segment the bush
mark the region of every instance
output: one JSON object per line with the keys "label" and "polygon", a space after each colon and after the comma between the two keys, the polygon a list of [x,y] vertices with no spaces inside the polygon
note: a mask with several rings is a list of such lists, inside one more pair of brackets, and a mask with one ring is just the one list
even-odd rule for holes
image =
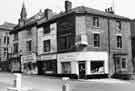
{"label": "bush", "polygon": [[131,74],[122,74],[116,73],[112,75],[112,78],[120,79],[125,80],[130,80],[132,78]]}

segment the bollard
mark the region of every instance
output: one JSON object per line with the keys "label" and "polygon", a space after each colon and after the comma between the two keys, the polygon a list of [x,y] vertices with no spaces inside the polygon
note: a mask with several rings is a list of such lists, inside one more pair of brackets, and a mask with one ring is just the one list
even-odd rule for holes
{"label": "bollard", "polygon": [[21,88],[21,81],[22,77],[20,73],[15,73],[16,77],[15,85],[17,85],[14,87],[18,88]]}
{"label": "bollard", "polygon": [[16,78],[13,82],[13,87],[16,87]]}
{"label": "bollard", "polygon": [[9,87],[8,86],[7,91],[32,91],[32,88],[23,88],[21,87],[22,75],[19,73],[15,73],[13,74],[17,77],[16,78],[13,82],[14,87]]}
{"label": "bollard", "polygon": [[62,91],[69,91],[69,84],[63,84],[62,89]]}
{"label": "bollard", "polygon": [[69,91],[69,83],[68,85],[67,80],[69,80],[69,78],[68,77],[64,77],[61,79],[65,82],[64,83],[62,86],[62,91]]}

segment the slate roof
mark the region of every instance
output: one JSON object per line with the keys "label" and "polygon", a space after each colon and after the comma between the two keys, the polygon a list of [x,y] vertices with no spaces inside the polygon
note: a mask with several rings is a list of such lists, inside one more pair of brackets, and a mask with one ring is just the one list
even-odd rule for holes
{"label": "slate roof", "polygon": [[51,19],[47,20],[44,18],[45,19],[40,19],[40,21],[38,21],[38,25],[43,24],[41,23],[45,23],[52,20],[59,18],[68,14],[75,13],[84,14],[82,13],[93,14],[94,15],[107,17],[112,18],[122,19],[127,20],[131,20],[127,17],[126,17],[114,14],[109,13],[99,10],[91,8],[89,8],[84,6],[80,6],[75,8],[74,8],[67,12],[64,12],[53,16]]}
{"label": "slate roof", "polygon": [[60,18],[69,14],[75,13],[78,14],[93,14],[94,15],[106,17],[113,18],[127,20],[131,20],[127,17],[126,17],[114,14],[109,13],[99,10],[83,6],[78,6],[80,7],[72,8],[70,11],[66,12],[62,12],[53,16],[51,17],[53,18],[48,19],[47,20],[45,16],[44,18],[44,13],[43,12],[39,12],[33,16],[29,18],[26,20],[26,24],[24,26],[20,27],[18,27],[15,31],[23,28],[36,23],[38,26],[39,26],[44,23],[47,23],[48,21],[52,21],[56,19]]}
{"label": "slate roof", "polygon": [[13,29],[16,25],[12,23],[6,22],[4,24],[0,25],[0,30],[5,30],[9,31]]}

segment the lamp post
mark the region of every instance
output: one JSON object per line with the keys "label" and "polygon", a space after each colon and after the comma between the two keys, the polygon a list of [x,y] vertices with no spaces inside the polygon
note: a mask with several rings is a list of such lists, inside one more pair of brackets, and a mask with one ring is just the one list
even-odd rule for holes
{"label": "lamp post", "polygon": [[22,50],[20,50],[19,53],[19,57],[20,69],[21,74],[22,72],[22,62],[21,58],[22,54]]}

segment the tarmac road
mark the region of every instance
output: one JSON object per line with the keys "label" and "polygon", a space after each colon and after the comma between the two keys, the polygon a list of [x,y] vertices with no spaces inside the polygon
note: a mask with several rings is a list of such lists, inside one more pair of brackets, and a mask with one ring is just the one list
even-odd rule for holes
{"label": "tarmac road", "polygon": [[[134,91],[135,89],[135,81],[124,81],[112,79],[102,79],[98,80],[94,79],[92,80],[71,80],[67,81],[67,83],[69,87],[70,91]],[[33,89],[30,91],[62,91],[62,87],[65,82],[62,79],[58,78],[49,77],[33,75],[23,75],[22,78],[22,87],[25,88],[29,88]],[[7,73],[1,72],[0,75],[0,91],[7,91],[7,87],[12,87],[13,85],[13,80],[15,79],[15,75],[14,77],[13,73]]]}

